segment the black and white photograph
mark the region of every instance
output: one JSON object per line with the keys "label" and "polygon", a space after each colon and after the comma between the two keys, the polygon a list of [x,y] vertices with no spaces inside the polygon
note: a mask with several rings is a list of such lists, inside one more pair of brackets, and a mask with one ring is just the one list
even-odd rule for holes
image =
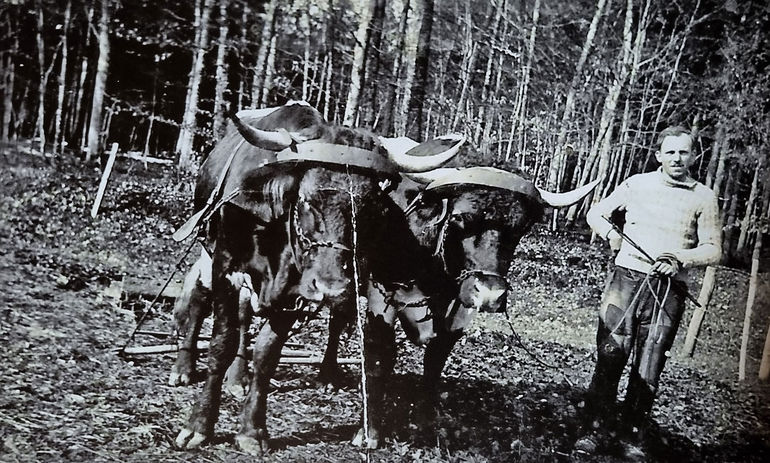
{"label": "black and white photograph", "polygon": [[359,462],[363,463],[640,462],[768,462],[770,453],[770,2],[754,0],[0,0],[0,462]]}

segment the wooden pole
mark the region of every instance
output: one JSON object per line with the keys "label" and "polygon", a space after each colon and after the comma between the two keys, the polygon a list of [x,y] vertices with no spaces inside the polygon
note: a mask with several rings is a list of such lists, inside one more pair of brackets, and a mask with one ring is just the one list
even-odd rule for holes
{"label": "wooden pole", "polygon": [[700,306],[695,309],[691,320],[689,324],[684,346],[684,353],[691,357],[693,356],[695,345],[705,314],[707,306],[709,303],[715,286],[716,276],[716,268],[712,266],[708,266],[705,271],[700,293],[698,299]]}
{"label": "wooden pole", "polygon": [[91,210],[91,217],[95,218],[103,198],[109,177],[111,173],[118,150],[118,143],[113,143],[112,145],[110,154],[106,165],[102,175],[96,198]]}
{"label": "wooden pole", "polygon": [[761,231],[757,233],[757,237],[753,248],[751,273],[749,283],[749,289],[743,326],[739,364],[739,380],[744,380],[746,375],[746,368],[748,344],[751,319],[753,311],[753,306],[756,294],[758,279],[758,273],[760,252],[762,244],[762,234]]}

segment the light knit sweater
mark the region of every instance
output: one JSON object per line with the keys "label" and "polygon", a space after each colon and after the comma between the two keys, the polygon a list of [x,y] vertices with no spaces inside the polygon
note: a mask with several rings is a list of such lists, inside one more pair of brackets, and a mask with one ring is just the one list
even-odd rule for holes
{"label": "light knit sweater", "polygon": [[[605,239],[612,229],[611,225],[604,217],[609,218],[614,210],[625,211],[624,233],[654,259],[664,253],[671,253],[681,262],[684,269],[691,267],[718,263],[721,257],[721,231],[716,193],[704,185],[690,178],[683,181],[673,180],[659,168],[657,171],[631,176],[622,183],[606,198],[593,206],[587,214],[587,221],[596,234]],[[616,265],[646,273],[653,263],[624,239],[615,260]],[[687,271],[683,271],[676,277],[683,278]]]}

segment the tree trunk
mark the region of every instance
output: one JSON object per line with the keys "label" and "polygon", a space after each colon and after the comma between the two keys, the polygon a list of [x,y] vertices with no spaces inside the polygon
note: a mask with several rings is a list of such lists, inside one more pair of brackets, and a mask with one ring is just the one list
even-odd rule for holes
{"label": "tree trunk", "polygon": [[754,246],[752,254],[752,262],[748,293],[744,318],[741,340],[741,344],[739,360],[739,380],[744,380],[746,376],[746,366],[748,354],[748,348],[751,320],[753,313],[753,306],[755,301],[758,282],[758,274],[761,246],[762,248],[762,234],[758,233]]}
{"label": "tree trunk", "polygon": [[417,139],[423,138],[427,139],[426,134],[423,133],[423,113],[426,90],[428,87],[428,79],[430,64],[431,44],[432,28],[434,12],[434,0],[421,0],[419,3],[421,7],[421,23],[415,60],[415,65],[414,82],[411,91],[410,109],[414,111],[415,123],[414,130],[410,131],[410,136]]}
{"label": "tree trunk", "polygon": [[308,2],[303,2],[299,20],[299,27],[301,35],[304,39],[302,78],[302,101],[309,101],[310,97],[312,80],[310,73],[311,38],[310,29],[310,23],[309,6]]}
{"label": "tree trunk", "polygon": [[87,135],[88,143],[86,153],[86,162],[90,161],[92,157],[99,154],[100,148],[99,144],[101,135],[100,130],[102,123],[103,106],[105,90],[109,66],[109,61],[110,45],[109,38],[110,0],[101,0],[101,16],[99,22],[99,32],[98,37],[99,49],[99,53],[92,100],[91,113]]}
{"label": "tree trunk", "polygon": [[213,133],[216,140],[220,139],[224,125],[224,115],[223,106],[225,103],[225,99],[224,95],[227,88],[228,76],[225,60],[227,52],[228,20],[227,11],[229,0],[219,0],[219,38],[217,46],[216,71],[216,83],[213,116]]}
{"label": "tree trunk", "polygon": [[275,71],[275,58],[276,52],[277,38],[274,34],[270,41],[269,50],[265,67],[264,81],[262,91],[261,104],[263,107],[268,105],[268,99],[270,95],[270,91],[272,88]]}
{"label": "tree trunk", "polygon": [[700,306],[695,309],[689,324],[683,350],[686,355],[692,357],[697,339],[704,317],[712,296],[716,280],[716,267],[712,266],[708,266],[705,271],[700,293],[698,299]]}
{"label": "tree trunk", "polygon": [[465,20],[463,51],[463,62],[461,66],[461,89],[459,97],[452,120],[451,129],[453,131],[457,130],[457,126],[464,108],[466,96],[474,68],[478,50],[478,44],[474,42],[473,33],[473,29],[470,0],[466,3]]}
{"label": "tree trunk", "polygon": [[84,144],[87,136],[87,126],[85,122],[88,118],[87,107],[83,107],[83,97],[85,93],[85,86],[88,73],[89,50],[92,33],[91,25],[94,11],[93,2],[88,7],[86,14],[86,30],[81,62],[80,67],[80,73],[75,100],[74,115],[70,132],[77,134],[73,137],[77,147],[82,150],[86,150],[88,146]]}
{"label": "tree trunk", "polygon": [[349,89],[346,102],[342,123],[348,126],[355,126],[359,107],[359,100],[362,89],[365,83],[365,77],[366,55],[370,44],[369,43],[374,6],[374,2],[370,0],[365,0],[360,3],[360,11],[358,11],[358,27],[355,34],[355,44],[350,79]]}
{"label": "tree trunk", "polygon": [[379,93],[379,84],[382,79],[381,72],[381,56],[380,51],[383,45],[382,39],[386,4],[385,0],[374,0],[373,13],[370,28],[370,36],[369,40],[370,44],[368,48],[366,59],[366,75],[364,80],[369,88],[368,110],[359,115],[359,119],[365,127],[374,129],[379,120],[381,108]]}
{"label": "tree trunk", "polygon": [[45,113],[45,98],[47,78],[47,74],[45,71],[45,46],[43,37],[44,17],[44,12],[42,2],[37,2],[37,18],[36,41],[38,52],[39,78],[38,93],[38,103],[37,116],[36,133],[39,137],[39,148],[41,156],[45,156],[45,150],[46,138],[44,125]]}
{"label": "tree trunk", "polygon": [[582,48],[580,56],[576,65],[575,73],[568,88],[564,110],[562,114],[561,122],[554,153],[548,175],[547,188],[551,191],[560,191],[559,179],[561,175],[565,162],[564,149],[574,106],[576,93],[588,55],[592,47],[594,38],[600,21],[602,17],[607,0],[598,0],[595,12]]}
{"label": "tree trunk", "polygon": [[187,101],[182,120],[175,150],[179,155],[179,162],[178,166],[181,171],[192,172],[194,168],[193,152],[193,144],[196,127],[196,119],[198,108],[199,89],[204,65],[204,57],[208,44],[208,29],[210,14],[214,0],[204,0],[203,9],[196,8],[195,26],[199,39],[195,44],[195,48],[190,75],[190,83],[187,94]]}
{"label": "tree trunk", "polygon": [[[533,7],[532,24],[527,49],[527,60],[523,72],[522,82],[519,91],[517,99],[518,103],[514,112],[515,120],[515,132],[520,134],[520,138],[519,151],[523,157],[524,142],[523,138],[525,130],[527,117],[527,105],[529,85],[531,76],[531,72],[535,51],[536,35],[541,2],[540,0],[536,0]],[[523,158],[519,163],[523,165]]]}
{"label": "tree trunk", "polygon": [[725,199],[724,206],[722,210],[722,220],[724,235],[722,242],[722,247],[725,257],[729,258],[733,256],[733,243],[735,235],[735,230],[737,227],[735,218],[738,211],[738,196],[739,182],[741,167],[736,163],[731,166],[729,172],[725,189]]}
{"label": "tree trunk", "polygon": [[64,105],[64,101],[68,55],[68,49],[67,36],[69,29],[71,14],[71,0],[67,0],[64,16],[62,39],[62,56],[58,81],[57,105],[56,109],[54,129],[55,128],[53,149],[52,153],[55,160],[57,153],[62,153],[63,147],[62,124],[62,113]]}
{"label": "tree trunk", "polygon": [[266,64],[271,47],[271,43],[275,32],[275,27],[277,8],[277,0],[269,0],[265,7],[264,21],[254,71],[254,76],[252,86],[252,105],[255,106],[263,99],[263,90],[265,79]]}
{"label": "tree trunk", "polygon": [[736,248],[736,254],[740,255],[744,250],[749,232],[751,228],[754,215],[754,210],[759,188],[759,181],[760,173],[763,169],[764,159],[763,157],[759,157],[755,168],[749,197],[746,203],[746,207],[744,216],[741,222],[740,232]]}
{"label": "tree trunk", "polygon": [[383,113],[382,133],[389,134],[393,132],[397,92],[397,87],[401,79],[406,43],[408,23],[408,17],[410,5],[410,0],[405,0],[399,24],[399,30],[397,46],[393,68],[393,73],[389,85],[386,100],[386,107]]}
{"label": "tree trunk", "polygon": [[[245,66],[241,66],[242,72],[240,78],[238,91],[237,106],[238,110],[240,110],[246,105],[251,94],[248,90],[247,85],[249,74],[249,70]],[[241,27],[240,46],[239,50],[245,50],[249,48],[248,33],[250,28],[246,27]],[[242,6],[241,24],[249,24],[249,16],[251,9],[245,2]]]}
{"label": "tree trunk", "polygon": [[419,38],[421,19],[419,15],[422,11],[413,9],[414,16],[408,17],[407,26],[407,34],[404,49],[403,72],[401,73],[402,79],[398,86],[402,90],[397,111],[397,117],[394,118],[395,124],[395,135],[400,136],[405,136],[407,132],[409,123],[409,108],[415,73],[415,63]]}
{"label": "tree trunk", "polygon": [[[717,176],[718,167],[721,157],[721,147],[724,142],[725,129],[724,124],[718,122],[717,132],[712,144],[711,154],[707,168],[706,178],[704,183],[708,187],[714,189],[716,174]],[[722,168],[724,167],[724,163],[722,163]],[[718,195],[719,192],[715,190]]]}
{"label": "tree trunk", "polygon": [[8,28],[8,34],[13,37],[10,52],[6,53],[2,62],[5,70],[2,76],[3,80],[3,111],[2,126],[0,126],[0,141],[7,142],[11,140],[12,125],[14,124],[13,113],[13,98],[15,79],[15,58],[18,52],[18,35],[14,33],[14,26],[12,17],[9,13],[7,20]]}

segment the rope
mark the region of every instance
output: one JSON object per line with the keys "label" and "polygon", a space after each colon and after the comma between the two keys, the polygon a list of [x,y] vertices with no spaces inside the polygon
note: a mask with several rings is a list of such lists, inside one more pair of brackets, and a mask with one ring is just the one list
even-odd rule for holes
{"label": "rope", "polygon": [[[620,326],[624,323],[629,312],[635,305],[642,291],[645,287],[649,288],[656,304],[652,318],[655,319],[653,334],[657,337],[657,331],[659,327],[661,315],[660,313],[668,297],[671,286],[670,278],[666,278],[667,284],[666,291],[661,301],[657,297],[657,293],[652,287],[650,283],[650,274],[648,273],[645,278],[644,282],[640,284],[630,303],[626,307],[621,318],[609,334],[610,336],[616,333]],[[514,339],[517,345],[534,360],[539,364],[545,367],[556,370],[563,370],[565,366],[557,366],[544,361],[536,354],[534,353],[525,345],[521,336],[514,328],[509,312],[506,308],[506,321],[511,331],[511,335]],[[573,368],[591,357],[595,354],[599,346],[596,346],[587,354],[575,362],[566,365],[567,368]],[[573,384],[566,375],[562,372],[566,381],[571,385]],[[636,356],[636,350],[634,347],[631,352]],[[632,364],[635,359],[632,357]]]}
{"label": "rope", "polygon": [[363,430],[364,440],[363,444],[366,451],[366,462],[369,463],[370,459],[370,452],[368,447],[369,435],[369,421],[367,399],[367,385],[365,367],[365,337],[363,327],[362,314],[362,310],[360,302],[359,283],[359,273],[357,265],[357,229],[356,216],[357,212],[355,207],[354,194],[352,190],[352,181],[350,175],[349,166],[346,166],[348,181],[348,191],[350,199],[351,209],[352,239],[352,260],[356,305],[357,325],[361,346],[361,377],[363,408]]}

